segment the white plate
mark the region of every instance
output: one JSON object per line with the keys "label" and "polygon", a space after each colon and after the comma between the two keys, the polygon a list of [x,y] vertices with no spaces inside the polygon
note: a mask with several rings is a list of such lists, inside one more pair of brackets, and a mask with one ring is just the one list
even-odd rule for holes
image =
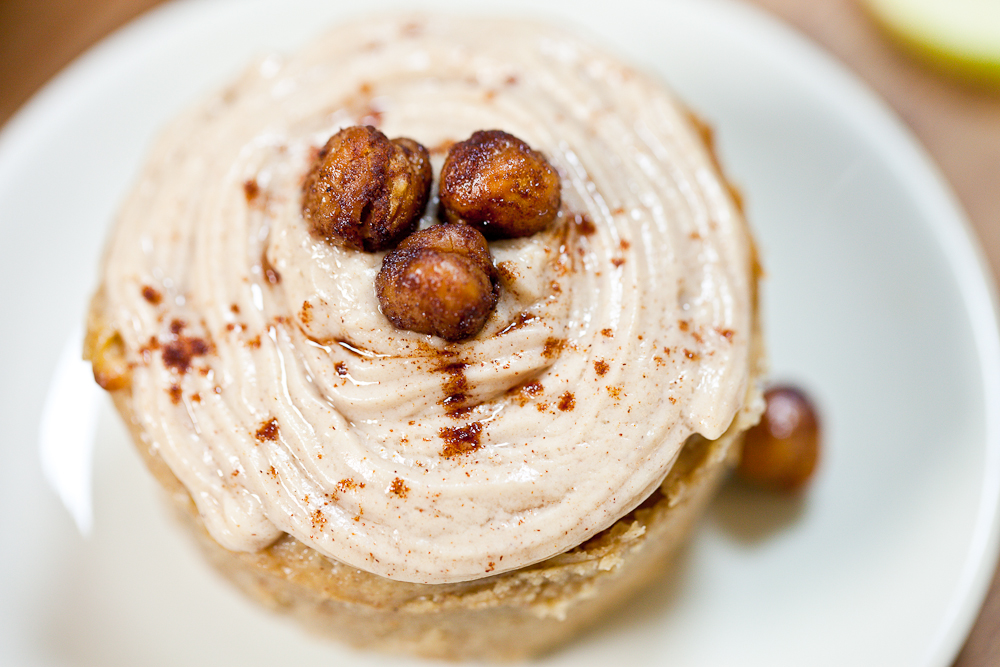
{"label": "white plate", "polygon": [[[879,102],[816,48],[748,7],[717,1],[579,3],[568,0],[531,10],[594,32],[643,67],[659,72],[717,129],[723,161],[745,191],[767,269],[766,316],[775,377],[805,385],[817,399],[825,419],[825,453],[816,483],[801,500],[775,499],[730,485],[715,504],[674,573],[591,634],[544,662],[553,665],[642,664],[701,665],[950,665],[976,614],[995,564],[1000,473],[1000,353],[996,311],[983,263],[948,189],[909,135]],[[161,665],[274,664],[398,664],[312,640],[247,603],[206,569],[188,543],[175,534],[117,419],[102,401],[94,463],[94,527],[85,540],[42,477],[36,442],[42,401],[64,343],[82,317],[106,229],[157,128],[176,111],[233,75],[255,54],[294,48],[348,11],[335,3],[224,0],[173,4],[154,12],[91,50],[34,98],[0,135],[0,292],[2,373],[0,494],[5,545],[0,560],[0,663],[15,665]],[[494,11],[529,11],[529,2],[504,0]]]}

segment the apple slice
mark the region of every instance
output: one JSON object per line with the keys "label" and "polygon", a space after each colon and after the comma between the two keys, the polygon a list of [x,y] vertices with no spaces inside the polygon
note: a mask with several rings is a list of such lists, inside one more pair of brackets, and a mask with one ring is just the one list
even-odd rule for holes
{"label": "apple slice", "polygon": [[967,78],[1000,87],[1000,0],[863,0],[876,20],[894,37],[909,49],[938,67]]}

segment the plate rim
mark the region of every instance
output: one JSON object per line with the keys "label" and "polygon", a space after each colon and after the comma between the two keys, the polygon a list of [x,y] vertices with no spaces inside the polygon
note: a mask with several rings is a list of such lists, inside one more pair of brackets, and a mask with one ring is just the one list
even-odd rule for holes
{"label": "plate rim", "polygon": [[[985,466],[976,520],[960,581],[943,616],[938,636],[930,642],[931,652],[926,661],[929,665],[945,665],[957,655],[982,608],[1000,556],[1000,412],[987,409],[991,405],[1000,405],[1000,319],[996,283],[978,236],[952,187],[922,144],[894,111],[872,88],[823,48],[777,17],[756,6],[729,0],[673,0],[669,3],[653,3],[648,0],[627,0],[638,7],[655,4],[661,12],[670,4],[693,7],[712,5],[740,13],[771,34],[809,56],[808,67],[822,67],[824,75],[834,77],[850,96],[841,100],[837,115],[850,118],[855,129],[867,128],[866,139],[878,146],[878,153],[899,177],[920,187],[908,188],[935,212],[925,218],[956,282],[975,342],[982,380]],[[97,76],[113,74],[119,67],[114,63],[123,51],[139,46],[148,35],[174,31],[208,7],[216,9],[241,5],[237,0],[177,0],[156,6],[96,43],[50,79],[0,127],[0,183],[46,131],[63,123],[78,105],[62,103]],[[0,222],[0,235],[6,235],[8,223]],[[568,1],[545,6],[569,6]],[[258,5],[272,4],[271,0],[259,0]]]}

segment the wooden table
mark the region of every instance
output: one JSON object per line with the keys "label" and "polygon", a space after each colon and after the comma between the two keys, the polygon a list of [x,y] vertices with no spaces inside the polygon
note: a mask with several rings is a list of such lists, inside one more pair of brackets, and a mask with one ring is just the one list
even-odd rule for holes
{"label": "wooden table", "polygon": [[[1000,275],[1000,89],[975,88],[933,72],[886,41],[854,0],[749,0],[773,13],[825,47],[876,90],[912,129],[949,180],[978,233],[995,276]],[[163,0],[0,0],[0,123],[4,122],[39,86],[82,51],[114,29]],[[996,577],[976,624],[953,667],[989,667],[1000,665],[1000,577]]]}

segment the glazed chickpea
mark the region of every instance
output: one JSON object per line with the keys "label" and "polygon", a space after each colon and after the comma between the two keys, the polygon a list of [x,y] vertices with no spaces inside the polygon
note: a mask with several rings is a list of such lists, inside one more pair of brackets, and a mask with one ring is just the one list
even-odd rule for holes
{"label": "glazed chickpea", "polygon": [[436,335],[449,341],[459,341],[473,336],[480,331],[497,303],[499,288],[496,270],[485,238],[474,228],[464,225],[440,224],[415,233],[405,239],[397,248],[386,255],[375,281],[376,292],[382,312],[396,327],[424,334]]}
{"label": "glazed chickpea", "polygon": [[442,169],[440,181],[441,214],[446,221],[453,223],[464,222],[477,228],[489,239],[511,238],[531,235],[541,230],[554,220],[558,212],[561,199],[559,175],[543,156],[516,137],[500,130],[476,131],[468,140],[453,145],[449,151]]}
{"label": "glazed chickpea", "polygon": [[765,393],[767,406],[761,422],[746,433],[739,473],[744,479],[763,487],[779,491],[793,491],[803,487],[810,478],[816,466],[819,454],[819,442],[820,434],[818,418],[808,398],[798,390],[788,387],[776,387]]}
{"label": "glazed chickpea", "polygon": [[393,247],[403,238],[415,230],[427,203],[432,176],[429,156],[425,148],[411,139],[399,138],[391,141],[373,126],[354,126],[342,130],[328,140],[304,181],[302,212],[315,233],[334,243],[355,249],[375,251]]}

